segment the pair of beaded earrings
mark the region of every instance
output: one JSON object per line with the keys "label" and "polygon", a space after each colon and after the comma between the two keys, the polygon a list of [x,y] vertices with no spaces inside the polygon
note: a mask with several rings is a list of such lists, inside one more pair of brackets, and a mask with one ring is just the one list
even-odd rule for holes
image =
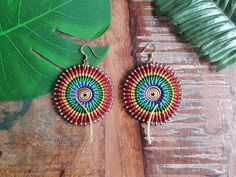
{"label": "pair of beaded earrings", "polygon": [[[84,47],[89,47],[95,57],[100,58],[100,57],[96,55],[91,47],[83,45],[80,50],[85,57],[82,65],[72,67],[63,72],[57,81],[54,92],[55,100],[58,110],[63,117],[71,123],[78,125],[84,125],[89,124],[91,125],[90,132],[90,139],[92,142],[93,134],[92,124],[105,116],[112,104],[113,98],[113,87],[110,78],[101,70],[95,67],[89,66],[86,53],[83,51]],[[124,84],[123,93],[124,102],[127,109],[133,117],[143,122],[148,123],[148,142],[151,143],[150,132],[150,124],[156,124],[165,122],[174,115],[180,105],[182,94],[181,86],[179,80],[175,75],[174,71],[163,65],[159,65],[151,60],[146,64],[141,66],[131,72]],[[151,55],[148,59],[152,59]],[[150,45],[149,44],[143,51]]]}

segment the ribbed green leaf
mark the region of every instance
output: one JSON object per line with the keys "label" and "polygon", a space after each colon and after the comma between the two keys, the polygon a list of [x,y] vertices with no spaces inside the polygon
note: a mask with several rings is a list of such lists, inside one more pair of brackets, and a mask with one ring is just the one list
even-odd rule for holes
{"label": "ribbed green leaf", "polygon": [[236,28],[235,24],[236,20],[236,0],[172,0],[166,1],[160,0],[156,0],[155,4],[157,7],[157,13],[168,16],[171,22],[176,25],[177,32],[181,34],[184,39],[191,41],[193,45],[199,48],[199,52],[200,56],[204,56],[208,62],[217,62],[216,71],[219,71],[232,64],[236,63]]}
{"label": "ribbed green leaf", "polygon": [[[58,34],[56,31],[58,31],[80,38],[87,40],[91,40],[99,37],[107,31],[111,23],[111,12],[109,0],[94,0],[92,1],[86,0],[2,0],[0,4],[0,14],[1,16],[0,23],[0,100],[2,101],[26,99],[33,98],[49,92],[56,79],[60,72],[59,68],[65,69],[73,65],[81,64],[83,56],[79,51],[81,45]],[[89,64],[97,66],[107,54],[109,46],[93,48],[97,55],[101,56],[101,59],[96,58],[87,47],[85,51],[88,55]]]}

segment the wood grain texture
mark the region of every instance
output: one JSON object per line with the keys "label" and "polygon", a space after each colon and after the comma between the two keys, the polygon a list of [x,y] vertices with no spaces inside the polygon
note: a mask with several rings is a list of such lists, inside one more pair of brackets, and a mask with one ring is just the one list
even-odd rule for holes
{"label": "wood grain texture", "polygon": [[[143,125],[143,148],[145,165],[145,177],[235,177],[236,175],[236,148],[236,135],[235,126],[236,116],[235,112],[236,108],[236,81],[235,76],[236,70],[235,66],[227,69],[222,72],[216,73],[207,63],[203,63],[196,53],[197,50],[191,46],[188,42],[182,41],[174,34],[174,28],[165,17],[156,17],[154,7],[153,1],[147,0],[130,0],[129,3],[133,21],[131,25],[133,41],[133,50],[137,63],[146,61],[148,51],[141,56],[139,53],[148,43],[154,43],[157,49],[154,55],[154,60],[160,63],[165,64],[175,69],[177,76],[181,78],[183,86],[183,99],[181,108],[177,116],[169,122],[161,126],[151,127],[151,134],[153,141],[152,145],[148,145],[146,139],[146,125]],[[136,27],[140,28],[137,31]]]}
{"label": "wood grain texture", "polygon": [[3,177],[144,177],[143,158],[140,137],[140,124],[132,119],[124,110],[120,95],[122,81],[124,77],[133,67],[130,51],[131,40],[130,42],[129,19],[128,2],[124,0],[112,0],[113,22],[111,29],[101,38],[93,42],[79,41],[85,44],[95,45],[110,45],[111,49],[108,56],[101,66],[104,70],[112,79],[115,89],[114,104],[112,110],[105,119],[94,125],[94,140],[93,144],[89,144],[89,127],[84,127],[74,126],[64,121],[55,111],[52,99],[50,94],[32,101],[0,103],[0,176]]}

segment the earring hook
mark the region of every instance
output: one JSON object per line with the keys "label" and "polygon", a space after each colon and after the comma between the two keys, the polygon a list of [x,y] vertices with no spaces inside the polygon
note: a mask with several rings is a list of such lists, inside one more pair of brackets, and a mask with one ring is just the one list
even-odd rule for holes
{"label": "earring hook", "polygon": [[143,50],[142,50],[140,54],[144,53],[146,49],[147,51],[148,47],[152,45],[154,49],[154,51],[153,52],[148,54],[148,57],[149,61],[147,62],[152,63],[153,61],[153,53],[156,52],[156,45],[155,47],[154,43],[151,43],[147,44]]}
{"label": "earring hook", "polygon": [[83,48],[84,50],[84,47],[88,47],[92,53],[96,58],[102,59],[102,57],[98,56],[94,51],[91,46],[83,45],[80,49],[81,53],[85,56],[83,64],[87,66],[88,64],[89,66],[88,61],[88,55],[84,52]]}

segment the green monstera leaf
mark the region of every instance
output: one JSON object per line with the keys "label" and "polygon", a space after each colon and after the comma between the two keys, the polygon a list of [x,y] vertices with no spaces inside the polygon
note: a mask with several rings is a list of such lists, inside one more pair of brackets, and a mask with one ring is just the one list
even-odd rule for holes
{"label": "green monstera leaf", "polygon": [[[0,95],[0,101],[21,100],[37,97],[50,92],[54,83],[62,69],[82,63],[83,57],[80,51],[81,45],[57,33],[60,32],[86,40],[92,40],[99,37],[107,31],[111,23],[111,9],[109,0],[1,0],[0,7]],[[84,51],[88,54],[88,63],[96,66],[104,59],[109,49],[108,45],[101,47],[93,47],[94,51],[99,57],[97,59],[87,47]]]}
{"label": "green monstera leaf", "polygon": [[191,41],[193,45],[199,48],[199,52],[200,56],[204,56],[207,62],[212,63],[217,63],[216,71],[220,71],[230,65],[236,63],[236,28],[235,24],[236,20],[236,0],[171,0],[167,1],[161,0],[154,0],[157,7],[157,13],[160,13],[162,15],[166,15],[170,20],[176,27],[177,32],[181,34],[184,39]]}

